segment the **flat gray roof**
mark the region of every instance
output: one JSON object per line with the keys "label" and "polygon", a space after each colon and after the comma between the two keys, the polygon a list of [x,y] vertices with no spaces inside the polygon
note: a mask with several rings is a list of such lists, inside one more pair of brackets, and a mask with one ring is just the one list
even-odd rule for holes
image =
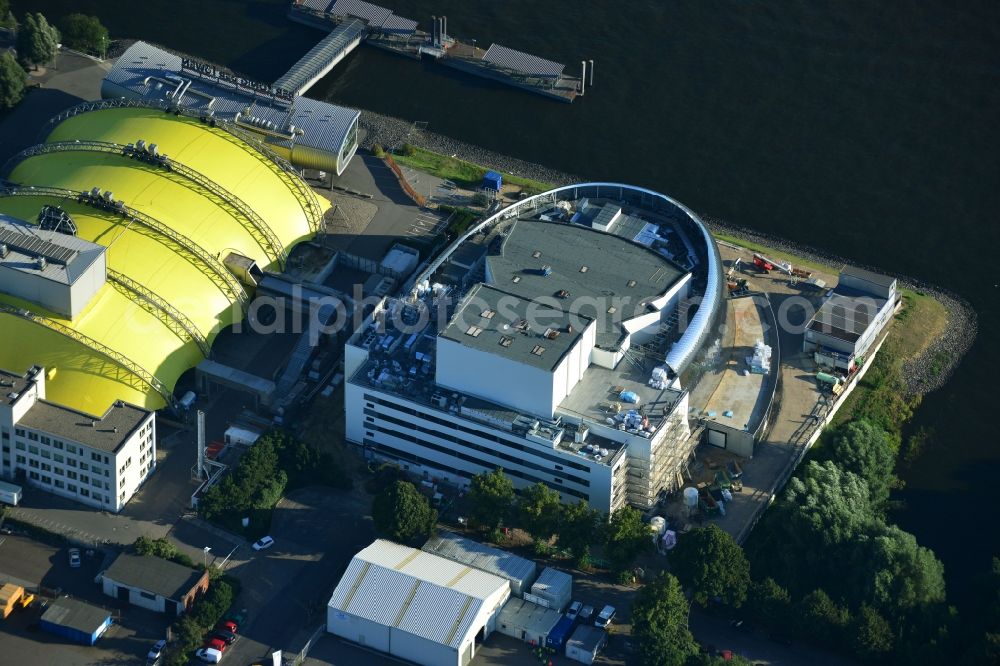
{"label": "flat gray roof", "polygon": [[[554,296],[561,291],[568,292],[560,307],[597,318],[597,346],[616,349],[624,333],[621,322],[648,311],[647,303],[664,294],[685,272],[659,254],[621,237],[582,226],[522,219],[516,221],[507,229],[505,238],[486,260],[496,287],[529,299]],[[549,267],[548,275],[543,274],[542,267]]]}
{"label": "flat gray roof", "polygon": [[[71,235],[41,229],[37,226],[7,215],[0,214],[0,243],[7,246],[7,256],[0,256],[0,265],[67,285],[72,285],[84,272],[105,251],[105,247]],[[40,269],[37,260],[43,256],[47,265]]]}
{"label": "flat gray roof", "polygon": [[568,642],[588,652],[593,653],[601,646],[606,639],[606,633],[604,630],[592,625],[582,625],[576,628]]}
{"label": "flat gray roof", "polygon": [[834,293],[824,301],[819,310],[808,324],[810,330],[831,336],[853,344],[863,335],[878,312],[886,304],[886,299],[880,298],[843,287],[838,287]]}
{"label": "flat gray roof", "polygon": [[849,266],[845,266],[840,273],[842,276],[846,275],[870,282],[874,284],[888,288],[897,280],[895,278],[863,269]]}
{"label": "flat gray roof", "polygon": [[87,634],[92,634],[107,621],[111,614],[109,610],[71,598],[62,597],[53,601],[41,617],[41,621],[78,630]]}
{"label": "flat gray roof", "polygon": [[[592,363],[580,380],[556,408],[557,413],[568,414],[594,421],[602,422],[611,415],[610,406],[616,402],[624,413],[633,409],[643,412],[655,427],[671,414],[684,392],[669,388],[660,389],[649,386],[650,373],[646,370],[639,370],[629,361],[623,361],[613,370]],[[639,404],[622,403],[620,395],[623,390],[635,393],[639,398]],[[611,449],[618,445],[605,447]]]}
{"label": "flat gray roof", "polygon": [[34,382],[34,377],[26,373],[22,375],[5,370],[0,369],[0,396],[6,401],[8,405],[13,405],[17,399],[9,396],[15,395],[20,396],[30,383]]}
{"label": "flat gray roof", "polygon": [[103,574],[107,578],[129,587],[140,589],[168,599],[179,601],[200,581],[204,573],[155,556],[143,556],[122,553]]}
{"label": "flat gray roof", "polygon": [[591,320],[582,316],[570,316],[566,311],[481,283],[474,286],[466,295],[440,336],[471,348],[502,356],[528,365],[546,370],[553,370],[581,336],[581,324],[589,325]]}
{"label": "flat gray roof", "polygon": [[562,618],[563,614],[555,610],[513,596],[501,610],[499,617],[499,623],[541,635],[547,635]]}
{"label": "flat gray roof", "polygon": [[43,432],[58,438],[76,442],[113,454],[149,416],[152,412],[143,408],[120,401],[114,402],[102,416],[94,416],[43,400],[39,400],[26,412],[18,422],[20,426]]}

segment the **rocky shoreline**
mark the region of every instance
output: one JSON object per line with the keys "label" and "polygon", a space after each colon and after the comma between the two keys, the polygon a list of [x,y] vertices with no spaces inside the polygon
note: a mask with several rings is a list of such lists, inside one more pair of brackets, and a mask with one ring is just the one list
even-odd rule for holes
{"label": "rocky shoreline", "polygon": [[366,133],[360,144],[361,148],[370,150],[377,142],[385,148],[397,148],[406,143],[441,154],[452,156],[475,164],[484,165],[502,172],[559,186],[579,181],[582,179],[569,174],[492,151],[426,130],[414,129],[414,123],[362,109],[359,125]]}
{"label": "rocky shoreline", "polygon": [[[941,388],[947,381],[961,360],[971,347],[977,335],[978,319],[975,311],[970,304],[958,295],[936,286],[905,275],[894,275],[901,286],[932,297],[944,306],[947,316],[947,325],[943,334],[934,339],[922,353],[906,362],[902,370],[910,395],[922,395]],[[717,219],[702,215],[703,219],[714,233],[724,233],[735,238],[772,248],[778,251],[811,261],[835,266],[845,264],[858,265],[855,261],[780,238],[727,223]],[[866,269],[885,273],[882,268],[870,266],[858,266]]]}

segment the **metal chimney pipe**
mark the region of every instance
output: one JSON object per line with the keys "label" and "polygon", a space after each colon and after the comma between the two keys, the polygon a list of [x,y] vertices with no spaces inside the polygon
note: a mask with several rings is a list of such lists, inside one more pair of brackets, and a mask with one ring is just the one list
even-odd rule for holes
{"label": "metal chimney pipe", "polygon": [[580,84],[580,94],[581,96],[585,94],[586,79],[587,69],[587,61],[586,60],[582,61],[581,60],[582,68]]}
{"label": "metal chimney pipe", "polygon": [[437,47],[438,41],[437,36],[438,20],[436,16],[432,14],[432,45]]}
{"label": "metal chimney pipe", "polygon": [[207,478],[206,462],[205,460],[206,454],[205,413],[201,410],[197,410],[197,470],[198,478]]}
{"label": "metal chimney pipe", "polygon": [[447,36],[447,17],[443,15],[442,20],[442,41],[443,43]]}
{"label": "metal chimney pipe", "polygon": [[589,61],[589,85],[592,87],[593,83],[594,61],[595,60],[591,59]]}
{"label": "metal chimney pipe", "polygon": [[439,28],[438,32],[439,40],[439,46],[443,46],[445,38],[445,18],[441,17],[439,20]]}

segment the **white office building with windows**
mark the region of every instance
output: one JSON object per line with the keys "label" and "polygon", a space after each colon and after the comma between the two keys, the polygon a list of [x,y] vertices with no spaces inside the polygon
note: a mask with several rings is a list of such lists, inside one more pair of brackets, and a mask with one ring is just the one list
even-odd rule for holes
{"label": "white office building with windows", "polygon": [[583,501],[606,513],[627,503],[645,509],[683,484],[681,473],[696,445],[689,424],[685,372],[702,348],[710,344],[724,309],[719,255],[709,233],[694,213],[661,194],[624,185],[592,183],[565,187],[525,200],[490,217],[460,239],[418,277],[410,294],[381,301],[349,340],[345,352],[347,439],[363,448],[369,459],[395,461],[413,474],[462,486],[476,474],[501,466],[519,489],[540,482],[558,491],[565,502]]}
{"label": "white office building with windows", "polygon": [[45,390],[46,374],[44,367],[34,366],[23,375],[0,370],[0,435],[2,442],[0,453],[0,476],[71,499],[98,509],[119,512],[156,468],[155,412],[119,401],[113,404],[101,415],[86,414],[46,400]]}

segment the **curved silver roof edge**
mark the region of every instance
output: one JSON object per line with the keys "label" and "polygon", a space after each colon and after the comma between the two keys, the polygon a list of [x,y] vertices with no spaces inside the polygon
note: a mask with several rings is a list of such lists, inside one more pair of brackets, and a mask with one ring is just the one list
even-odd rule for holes
{"label": "curved silver roof edge", "polygon": [[689,364],[709,333],[709,328],[722,301],[722,264],[718,249],[710,232],[699,216],[686,206],[671,197],[643,187],[613,182],[586,182],[563,186],[527,198],[497,212],[482,221],[456,240],[412,282],[415,297],[415,287],[431,276],[458,247],[470,238],[499,220],[508,219],[519,214],[524,209],[534,208],[537,201],[574,189],[592,187],[615,187],[641,193],[667,201],[687,214],[700,230],[707,249],[708,272],[705,293],[694,317],[680,338],[672,347],[665,360],[667,366],[675,374],[681,373]]}

